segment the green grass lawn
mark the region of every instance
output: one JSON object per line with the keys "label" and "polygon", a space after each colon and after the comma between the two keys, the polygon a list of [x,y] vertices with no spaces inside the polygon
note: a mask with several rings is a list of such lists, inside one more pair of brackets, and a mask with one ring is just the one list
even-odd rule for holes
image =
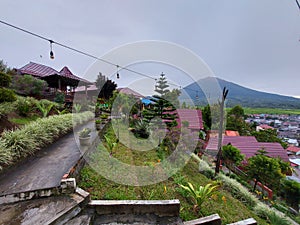
{"label": "green grass lawn", "polygon": [[[300,109],[283,109],[265,108],[246,108],[245,106],[244,110],[245,114],[271,114],[276,115],[287,114],[296,115],[300,115]],[[226,109],[229,110],[230,110],[230,108]]]}
{"label": "green grass lawn", "polygon": [[24,125],[36,120],[37,119],[41,117],[37,115],[31,115],[33,116],[24,117],[12,118],[8,119],[15,124],[20,125]]}
{"label": "green grass lawn", "polygon": [[[258,224],[266,224],[268,223],[258,217],[244,204],[231,196],[232,195],[220,187],[216,195],[208,201],[203,204],[199,212],[195,212],[193,203],[187,192],[180,187],[179,184],[187,184],[188,181],[195,186],[204,185],[213,181],[198,172],[198,163],[193,159],[189,160],[185,167],[167,179],[161,182],[145,186],[132,186],[115,183],[114,181],[105,178],[94,170],[98,165],[105,165],[101,168],[107,170],[111,169],[103,157],[102,150],[99,149],[91,155],[92,160],[96,164],[90,163],[83,168],[81,172],[81,176],[79,182],[79,186],[90,192],[92,199],[121,200],[156,200],[179,199],[181,203],[180,215],[183,220],[189,220],[218,213],[222,219],[223,225],[252,217],[258,221]],[[160,164],[158,156],[156,150],[145,151],[144,152],[133,150],[118,142],[118,145],[114,148],[112,158],[129,165],[149,166],[149,170],[158,168]],[[105,134],[115,138],[111,127],[105,130]],[[133,174],[128,174],[128,179],[139,179]],[[108,155],[108,150],[104,150]],[[121,132],[120,135],[126,135]]]}

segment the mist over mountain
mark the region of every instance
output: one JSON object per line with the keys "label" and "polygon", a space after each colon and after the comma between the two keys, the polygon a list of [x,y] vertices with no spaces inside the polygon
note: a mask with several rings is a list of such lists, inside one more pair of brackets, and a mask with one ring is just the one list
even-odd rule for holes
{"label": "mist over mountain", "polygon": [[[200,81],[195,82],[183,88],[183,89],[186,94],[183,93],[180,97],[180,101],[183,102],[189,103],[187,94],[196,106],[197,105],[204,106],[208,104],[207,98],[205,96],[203,91],[205,87],[216,87],[216,81],[222,90],[225,86],[229,91],[226,103],[226,107],[232,107],[236,105],[241,105],[242,107],[261,108],[271,108],[294,109],[300,109],[300,99],[288,96],[281,95],[258,91],[248,88],[242,86],[237,84],[214,77],[209,77],[198,80]],[[215,88],[217,93],[221,91]],[[215,91],[210,89],[210,93],[211,92]],[[203,90],[200,88],[202,86]]]}

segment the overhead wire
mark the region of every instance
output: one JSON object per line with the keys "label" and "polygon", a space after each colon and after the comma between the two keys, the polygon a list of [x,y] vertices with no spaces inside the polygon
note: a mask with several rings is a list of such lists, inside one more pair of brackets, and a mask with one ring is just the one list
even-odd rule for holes
{"label": "overhead wire", "polygon": [[[110,65],[117,67],[118,69],[122,69],[135,74],[157,81],[157,78],[154,77],[147,74],[136,71],[119,65],[104,59],[98,57],[86,52],[77,49],[53,40],[25,29],[14,25],[9,23],[2,20],[0,20],[0,24],[1,23],[8,26],[23,32],[41,39],[46,41],[50,42],[51,46],[53,44],[55,44],[61,47],[65,48],[83,55],[103,62]],[[168,84],[179,88],[181,89],[183,88],[179,85],[171,82],[168,82]],[[190,90],[196,92],[198,91],[186,87],[183,89]]]}

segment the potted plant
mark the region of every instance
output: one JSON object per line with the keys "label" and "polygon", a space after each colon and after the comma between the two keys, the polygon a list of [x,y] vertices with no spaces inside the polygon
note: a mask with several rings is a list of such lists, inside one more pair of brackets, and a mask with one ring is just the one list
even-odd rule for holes
{"label": "potted plant", "polygon": [[91,129],[89,128],[85,128],[79,132],[79,139],[80,145],[85,146],[90,144],[90,137]]}
{"label": "potted plant", "polygon": [[101,121],[102,120],[99,119],[95,120],[95,122],[96,130],[100,130],[101,128]]}

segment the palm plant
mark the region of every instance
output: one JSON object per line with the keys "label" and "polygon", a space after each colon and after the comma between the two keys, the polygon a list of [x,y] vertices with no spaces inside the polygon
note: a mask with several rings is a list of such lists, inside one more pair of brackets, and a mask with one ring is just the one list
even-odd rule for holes
{"label": "palm plant", "polygon": [[37,105],[37,108],[41,111],[43,118],[47,117],[49,113],[54,105],[54,104],[51,103],[49,104],[48,105],[43,102],[37,102],[36,107]]}
{"label": "palm plant", "polygon": [[214,194],[218,186],[219,185],[214,185],[210,183],[204,186],[199,186],[198,188],[194,188],[194,187],[189,181],[187,186],[185,186],[181,184],[180,185],[183,189],[187,190],[192,198],[195,205],[194,204],[195,209],[200,208],[202,204]]}

